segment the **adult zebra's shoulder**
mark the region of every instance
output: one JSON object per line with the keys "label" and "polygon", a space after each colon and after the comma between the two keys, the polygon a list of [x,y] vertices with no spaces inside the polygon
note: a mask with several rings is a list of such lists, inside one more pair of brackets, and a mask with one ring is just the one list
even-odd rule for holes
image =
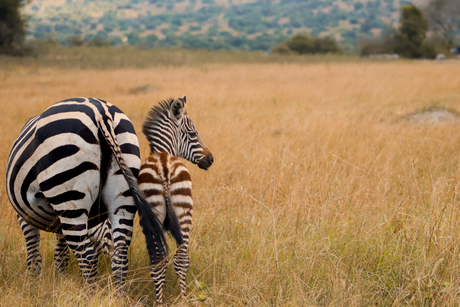
{"label": "adult zebra's shoulder", "polygon": [[97,259],[95,249],[89,237],[88,230],[109,219],[112,229],[112,238],[114,245],[114,255],[112,259],[112,269],[118,284],[122,284],[126,275],[128,265],[127,252],[131,240],[134,215],[137,209],[140,215],[140,222],[146,238],[147,247],[153,263],[157,262],[157,253],[162,260],[166,255],[165,238],[161,224],[140,192],[136,180],[140,165],[140,158],[138,140],[132,124],[119,108],[103,100],[91,98],[74,98],[59,102],[51,106],[40,115],[34,117],[27,122],[14,143],[7,162],[6,184],[9,200],[18,214],[18,218],[26,240],[29,270],[36,273],[40,271],[41,258],[39,252],[39,229],[58,233],[58,253],[64,250],[59,248],[68,245],[76,255],[85,280],[92,283],[97,272]]}
{"label": "adult zebra's shoulder", "polygon": [[[151,154],[142,165],[138,179],[139,187],[144,194],[152,209],[163,224],[166,230],[170,231],[175,239],[178,248],[174,257],[174,265],[179,281],[181,296],[185,299],[186,291],[186,275],[189,267],[188,244],[192,221],[193,205],[191,176],[188,170],[179,158],[184,158],[206,170],[211,166],[214,160],[213,156],[201,139],[194,124],[187,114],[187,101],[185,97],[166,100],[153,107],[143,125],[143,132],[149,141]],[[166,270],[167,258],[158,265],[152,265],[151,273],[156,287],[156,304],[161,306]]]}

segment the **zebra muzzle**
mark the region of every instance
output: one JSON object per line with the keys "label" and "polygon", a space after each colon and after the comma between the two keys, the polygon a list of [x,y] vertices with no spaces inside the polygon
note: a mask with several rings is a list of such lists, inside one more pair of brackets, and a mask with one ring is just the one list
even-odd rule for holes
{"label": "zebra muzzle", "polygon": [[205,155],[198,163],[198,167],[202,169],[206,170],[213,164],[214,160],[212,153],[206,148],[205,151]]}

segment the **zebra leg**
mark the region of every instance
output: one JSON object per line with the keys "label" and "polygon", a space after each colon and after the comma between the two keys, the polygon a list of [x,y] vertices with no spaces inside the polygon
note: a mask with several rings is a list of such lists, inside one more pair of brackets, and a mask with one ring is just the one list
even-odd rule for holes
{"label": "zebra leg", "polygon": [[95,282],[95,278],[97,274],[97,267],[98,257],[89,239],[87,227],[87,222],[88,218],[87,213],[83,212],[79,217],[75,217],[83,210],[78,210],[70,211],[61,212],[60,216],[62,232],[67,244],[72,250],[76,256],[79,264],[79,267],[83,275],[84,280],[89,284],[93,284]]}
{"label": "zebra leg", "polygon": [[190,263],[189,259],[188,250],[188,242],[183,242],[185,243],[180,246],[179,246],[174,256],[174,266],[179,282],[180,289],[181,293],[181,298],[185,299],[186,297],[186,277],[189,267],[189,263]]}
{"label": "zebra leg", "polygon": [[109,254],[107,255],[113,256],[113,248],[114,248],[113,244],[111,226],[109,219],[108,219],[103,222],[89,229],[89,237],[98,256],[102,253]]}
{"label": "zebra leg", "polygon": [[[112,257],[113,243],[111,238],[111,234],[110,223],[108,219],[102,223],[90,229],[89,230],[89,239],[92,244],[94,249],[97,256],[99,256],[101,252],[108,254]],[[57,243],[54,252],[54,260],[55,266],[60,274],[64,274],[68,266],[69,260],[70,255],[68,246],[64,236],[61,232],[56,233]]]}
{"label": "zebra leg", "polygon": [[[186,298],[186,278],[190,263],[188,252],[189,236],[191,227],[192,219],[192,205],[193,201],[190,193],[189,204],[190,207],[186,209],[176,205],[174,208],[180,224],[181,230],[183,237],[183,244],[179,245],[177,250],[174,256],[174,266],[177,277],[178,277],[181,294],[181,298],[184,299]],[[186,205],[185,201],[182,205]]]}
{"label": "zebra leg", "polygon": [[193,210],[192,185],[190,174],[187,169],[179,159],[173,166],[172,176],[170,188],[170,202],[174,213],[177,218],[182,236],[182,243],[176,239],[178,247],[174,257],[174,266],[179,282],[181,293],[181,298],[186,299],[186,277],[189,267],[190,262],[188,252],[189,236],[191,231]]}
{"label": "zebra leg", "polygon": [[40,274],[42,261],[42,258],[39,251],[40,237],[39,229],[36,227],[27,223],[23,218],[18,215],[17,214],[17,218],[25,238],[27,250],[27,262],[28,270],[32,277],[36,277]]}
{"label": "zebra leg", "polygon": [[55,266],[60,274],[64,274],[67,268],[69,261],[69,249],[67,243],[63,234],[61,233],[56,233],[57,243],[54,252],[54,260]]}
{"label": "zebra leg", "polygon": [[[132,239],[133,223],[136,211],[137,211],[131,190],[115,158],[113,158],[109,166],[106,181],[102,190],[102,200],[107,207],[109,220],[108,225],[111,230],[111,241],[113,245],[113,252],[111,264],[115,282],[120,292],[124,293],[124,283],[128,269],[128,249]],[[138,170],[140,159],[132,154],[124,154],[123,158],[128,166]],[[118,141],[121,146],[129,141],[134,144],[137,143],[137,138],[131,140],[128,135],[124,134]]]}
{"label": "zebra leg", "polygon": [[[117,172],[118,168],[113,160],[104,188],[102,192],[103,202],[107,204],[108,212],[109,224],[111,228],[111,235],[113,247],[113,252],[111,264],[115,282],[120,292],[124,292],[124,283],[128,269],[128,249],[132,239],[133,223],[134,217],[136,212],[136,208],[128,186],[123,176]],[[121,190],[125,192],[120,193]]]}
{"label": "zebra leg", "polygon": [[[112,272],[114,276],[119,291],[124,292],[124,282],[127,274],[128,268],[128,249],[131,242],[133,225],[134,213],[126,212],[127,214],[121,218],[117,216],[112,218],[111,223],[113,228],[112,233],[114,247],[113,248],[112,263],[111,261],[112,268]],[[124,209],[119,210],[124,212]]]}
{"label": "zebra leg", "polygon": [[156,301],[155,299],[156,306],[162,306],[164,285],[166,272],[167,269],[168,259],[160,259],[160,255],[158,254],[157,253],[157,258],[158,262],[156,264],[152,264],[151,267],[151,276],[154,281],[155,287],[156,297]]}

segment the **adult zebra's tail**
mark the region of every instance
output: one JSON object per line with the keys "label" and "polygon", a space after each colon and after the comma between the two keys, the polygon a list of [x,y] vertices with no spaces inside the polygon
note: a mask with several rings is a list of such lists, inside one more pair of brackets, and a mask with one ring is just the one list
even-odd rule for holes
{"label": "adult zebra's tail", "polygon": [[98,119],[98,127],[109,146],[128,184],[137,209],[139,213],[140,220],[140,224],[146,239],[147,250],[150,256],[150,260],[151,264],[156,264],[159,255],[159,259],[165,259],[167,255],[168,251],[166,240],[162,224],[153,212],[149,204],[143,196],[138,186],[137,179],[124,161],[120,147],[115,137],[113,122],[109,116],[103,116]]}

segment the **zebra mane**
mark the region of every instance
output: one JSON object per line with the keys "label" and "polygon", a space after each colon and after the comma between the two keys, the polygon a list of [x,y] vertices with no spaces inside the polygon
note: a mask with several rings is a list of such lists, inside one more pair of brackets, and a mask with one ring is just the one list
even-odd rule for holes
{"label": "zebra mane", "polygon": [[152,131],[154,128],[159,126],[163,122],[169,118],[170,107],[174,99],[169,97],[168,99],[160,101],[159,103],[151,108],[142,126],[142,131],[145,136],[149,142],[150,147],[152,148],[152,142],[154,141]]}

